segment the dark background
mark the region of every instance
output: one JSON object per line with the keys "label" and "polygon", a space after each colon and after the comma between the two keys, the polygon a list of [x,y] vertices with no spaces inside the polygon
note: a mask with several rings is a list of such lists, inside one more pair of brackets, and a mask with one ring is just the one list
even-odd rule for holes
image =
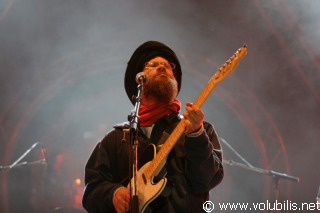
{"label": "dark background", "polygon": [[[254,166],[267,170],[272,170],[301,178],[300,183],[280,179],[280,202],[289,201],[293,203],[314,202],[319,186],[320,92],[320,41],[319,12],[320,2],[316,0],[301,1],[297,0],[205,0],[148,1],[138,0],[126,1],[104,0],[2,0],[0,4],[0,85],[1,98],[0,107],[0,165],[7,166],[15,161],[35,143],[39,142],[21,162],[33,162],[43,158],[44,150],[47,158],[47,166],[37,163],[0,172],[0,212],[44,212],[57,208],[81,208],[81,195],[83,188],[83,172],[85,163],[97,141],[109,131],[113,124],[125,121],[133,108],[124,91],[123,78],[127,62],[136,47],[148,40],[157,40],[165,43],[174,49],[181,61],[183,72],[183,83],[179,97],[182,102],[193,101],[212,75],[234,52],[244,44],[248,45],[248,54],[240,63],[239,67],[218,86],[203,107],[207,120],[213,123],[218,134]],[[225,164],[225,180],[211,192],[211,199],[214,203],[223,202],[275,202],[272,176]],[[244,163],[223,142],[224,159]]]}

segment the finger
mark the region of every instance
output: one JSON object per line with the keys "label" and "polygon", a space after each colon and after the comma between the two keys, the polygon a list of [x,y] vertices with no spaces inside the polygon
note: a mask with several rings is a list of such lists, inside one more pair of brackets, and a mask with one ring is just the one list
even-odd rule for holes
{"label": "finger", "polygon": [[189,128],[191,124],[192,123],[188,120],[185,120],[185,131],[186,133],[190,133]]}
{"label": "finger", "polygon": [[187,112],[192,113],[199,115],[202,115],[202,111],[198,106],[194,105],[187,105],[186,110]]}
{"label": "finger", "polygon": [[116,208],[118,212],[126,212],[129,208],[129,202],[124,199],[124,197],[121,198],[123,199],[119,199],[115,205],[115,209]]}
{"label": "finger", "polygon": [[124,212],[128,212],[129,208],[129,206],[130,205],[126,204],[124,206]]}
{"label": "finger", "polygon": [[195,113],[200,114],[202,111],[198,106],[194,105],[192,107]]}
{"label": "finger", "polygon": [[123,205],[118,206],[117,211],[123,213],[127,212],[129,210],[129,206],[125,204],[121,204]]}
{"label": "finger", "polygon": [[196,121],[201,119],[202,115],[201,111],[199,112],[194,111],[190,111],[188,114],[188,119],[192,121]]}
{"label": "finger", "polygon": [[124,201],[126,201],[128,204],[130,201],[130,195],[129,194],[125,194],[123,197]]}
{"label": "finger", "polygon": [[184,112],[183,115],[184,118],[187,119],[189,115],[189,113],[188,112]]}
{"label": "finger", "polygon": [[186,112],[183,114],[185,119],[186,120],[191,121],[188,123],[192,122],[191,123],[195,122],[199,120],[201,120],[201,116],[196,114],[195,113],[191,111],[192,112]]}
{"label": "finger", "polygon": [[186,102],[186,106],[192,106],[193,104],[194,103],[188,102]]}
{"label": "finger", "polygon": [[186,110],[188,111],[192,110],[193,104],[191,102],[187,102],[186,105]]}

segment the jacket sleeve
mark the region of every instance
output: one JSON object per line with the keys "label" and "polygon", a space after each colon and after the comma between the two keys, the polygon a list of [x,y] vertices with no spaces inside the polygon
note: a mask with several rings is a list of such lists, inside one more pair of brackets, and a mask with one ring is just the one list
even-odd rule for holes
{"label": "jacket sleeve", "polygon": [[116,133],[113,131],[106,136],[102,141],[97,144],[87,162],[85,169],[85,188],[82,201],[83,207],[89,212],[115,212],[113,204],[113,194],[116,189],[122,186],[119,182],[115,181],[115,169],[110,159],[113,159],[112,152],[115,148],[113,141],[117,140]]}
{"label": "jacket sleeve", "polygon": [[193,192],[207,192],[217,185],[222,181],[224,173],[222,163],[222,152],[220,144],[216,133],[213,127],[210,123],[204,122],[204,127],[205,131],[197,137],[191,137],[185,136],[185,146],[184,144],[186,155],[185,165],[186,167],[186,177],[189,184]]}

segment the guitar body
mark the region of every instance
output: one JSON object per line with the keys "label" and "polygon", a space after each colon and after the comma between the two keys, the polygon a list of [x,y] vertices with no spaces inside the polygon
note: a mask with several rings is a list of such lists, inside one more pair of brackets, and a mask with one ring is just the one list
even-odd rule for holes
{"label": "guitar body", "polygon": [[[142,166],[137,172],[137,174],[136,179],[138,196],[140,201],[139,204],[139,213],[141,213],[145,211],[147,207],[155,198],[161,194],[165,187],[168,179],[164,178],[160,179],[157,183],[153,183],[153,178],[149,179],[144,178],[144,174],[146,170],[149,166],[151,162],[148,162]],[[154,156],[156,152],[156,147],[152,144],[153,145],[149,145],[153,148]],[[127,187],[130,191],[130,184],[129,183]],[[131,184],[133,184],[133,179],[131,179]]]}

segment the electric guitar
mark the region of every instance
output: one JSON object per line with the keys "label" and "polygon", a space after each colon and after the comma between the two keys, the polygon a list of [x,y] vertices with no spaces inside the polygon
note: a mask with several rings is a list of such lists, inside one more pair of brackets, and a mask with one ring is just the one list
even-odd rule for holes
{"label": "electric guitar", "polygon": [[[153,178],[158,175],[161,170],[165,165],[168,155],[182,134],[185,130],[186,125],[184,119],[182,119],[175,128],[164,143],[158,153],[156,153],[156,149],[154,149],[154,156],[153,160],[146,163],[137,171],[136,176],[136,186],[140,202],[139,203],[139,213],[143,213],[146,209],[149,204],[158,196],[159,196],[166,186],[167,180],[166,178],[162,178],[156,183],[153,182]],[[201,107],[207,99],[215,87],[229,74],[236,68],[240,61],[247,53],[247,47],[243,46],[234,53],[217,71],[211,78],[205,87],[197,98],[193,103],[195,106]],[[130,191],[130,182],[127,187]],[[131,179],[131,184],[133,184],[133,179]]]}

